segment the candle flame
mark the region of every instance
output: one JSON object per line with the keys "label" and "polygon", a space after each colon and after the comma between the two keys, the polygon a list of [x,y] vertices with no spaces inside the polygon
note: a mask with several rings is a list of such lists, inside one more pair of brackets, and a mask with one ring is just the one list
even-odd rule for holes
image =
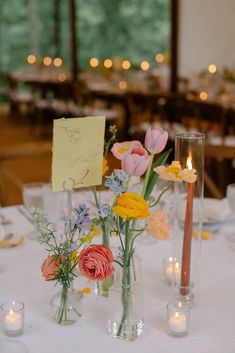
{"label": "candle flame", "polygon": [[175,318],[178,318],[179,316],[179,312],[176,312],[175,314]]}
{"label": "candle flame", "polygon": [[186,164],[188,169],[191,170],[193,169],[192,164],[192,156],[190,151],[189,154],[189,155],[187,159]]}
{"label": "candle flame", "polygon": [[10,315],[13,315],[13,311],[14,310],[10,309]]}

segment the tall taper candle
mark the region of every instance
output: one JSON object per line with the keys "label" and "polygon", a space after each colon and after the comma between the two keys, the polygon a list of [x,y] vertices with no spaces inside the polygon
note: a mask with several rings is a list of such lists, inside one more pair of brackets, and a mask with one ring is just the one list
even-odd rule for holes
{"label": "tall taper candle", "polygon": [[[188,183],[187,197],[186,206],[185,217],[184,234],[182,254],[182,258],[181,279],[181,286],[184,287],[188,287],[190,284],[190,273],[191,251],[192,230],[193,214],[193,200],[194,196],[195,182],[191,183]],[[188,169],[192,169],[192,165],[191,156],[189,156],[187,160],[187,165]],[[182,295],[186,295],[188,293],[183,293],[185,289],[181,289],[181,293]]]}

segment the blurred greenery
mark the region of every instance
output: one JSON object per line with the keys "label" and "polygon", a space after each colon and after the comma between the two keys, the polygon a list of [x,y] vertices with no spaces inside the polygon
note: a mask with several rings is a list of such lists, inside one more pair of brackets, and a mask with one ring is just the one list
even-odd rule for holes
{"label": "blurred greenery", "polygon": [[[91,57],[95,56],[100,59],[118,57],[125,58],[137,63],[142,60],[154,61],[154,57],[157,52],[168,52],[170,0],[77,0],[77,26],[79,49],[80,68],[86,68]],[[26,58],[31,49],[31,35],[28,0],[0,0],[0,71],[7,71],[20,69],[26,66]],[[69,68],[70,49],[69,44],[69,18],[68,1],[64,0],[51,1],[37,0],[36,26],[36,34],[38,45],[38,56],[48,55],[54,57],[56,52],[54,41],[55,32],[54,13],[54,3],[58,3],[60,18],[60,30],[59,34],[61,43],[61,55],[67,68]]]}

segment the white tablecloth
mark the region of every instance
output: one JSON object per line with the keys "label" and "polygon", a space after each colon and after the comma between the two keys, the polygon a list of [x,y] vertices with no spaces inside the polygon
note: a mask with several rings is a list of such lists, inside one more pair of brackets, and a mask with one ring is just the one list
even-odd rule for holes
{"label": "white tablecloth", "polygon": [[[235,237],[235,223],[221,223],[221,229],[215,233],[210,240],[203,241],[202,252],[200,303],[198,308],[192,310],[191,315],[189,335],[183,338],[170,337],[166,332],[166,305],[171,298],[172,293],[170,288],[164,282],[162,271],[162,261],[165,256],[169,255],[170,245],[168,241],[155,241],[148,244],[137,243],[137,252],[144,260],[145,322],[144,333],[133,342],[124,342],[107,335],[107,299],[98,297],[90,294],[83,299],[82,316],[78,322],[70,326],[61,326],[52,321],[48,313],[49,302],[54,291],[53,282],[45,282],[40,272],[40,266],[46,255],[45,249],[37,242],[27,238],[24,245],[9,249],[0,249],[0,303],[13,299],[22,300],[25,305],[25,330],[23,335],[9,339],[1,331],[0,336],[0,353],[4,353],[3,346],[17,344],[17,349],[13,352],[46,353],[108,352],[185,353],[235,353],[235,251],[230,250],[227,236],[233,232]],[[18,212],[16,207],[3,208],[3,213],[15,223],[7,227],[12,229],[16,234],[27,234],[33,229],[31,224]]]}

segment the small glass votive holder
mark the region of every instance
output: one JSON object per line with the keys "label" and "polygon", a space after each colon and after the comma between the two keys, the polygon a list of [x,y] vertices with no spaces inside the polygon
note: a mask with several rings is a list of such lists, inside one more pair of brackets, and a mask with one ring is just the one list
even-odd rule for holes
{"label": "small glass votive holder", "polygon": [[187,335],[188,334],[190,317],[190,312],[191,308],[188,304],[178,301],[174,301],[176,302],[169,303],[167,306],[167,330],[168,334],[177,337],[183,337]]}
{"label": "small glass votive holder", "polygon": [[180,302],[184,303],[188,305],[189,305],[192,309],[195,305],[194,299],[195,297],[192,290],[193,286],[194,286],[193,283],[188,286],[184,286],[180,285],[176,286],[175,299]]}
{"label": "small glass votive holder", "polygon": [[7,302],[1,305],[2,319],[2,325],[4,333],[9,336],[17,336],[22,334],[24,330],[24,304],[21,302],[17,301],[13,301],[11,302]]}
{"label": "small glass votive holder", "polygon": [[175,284],[179,284],[180,282],[181,274],[181,270],[179,262],[178,262],[176,257],[167,257],[163,259],[163,272],[164,278],[167,284],[170,285]]}

